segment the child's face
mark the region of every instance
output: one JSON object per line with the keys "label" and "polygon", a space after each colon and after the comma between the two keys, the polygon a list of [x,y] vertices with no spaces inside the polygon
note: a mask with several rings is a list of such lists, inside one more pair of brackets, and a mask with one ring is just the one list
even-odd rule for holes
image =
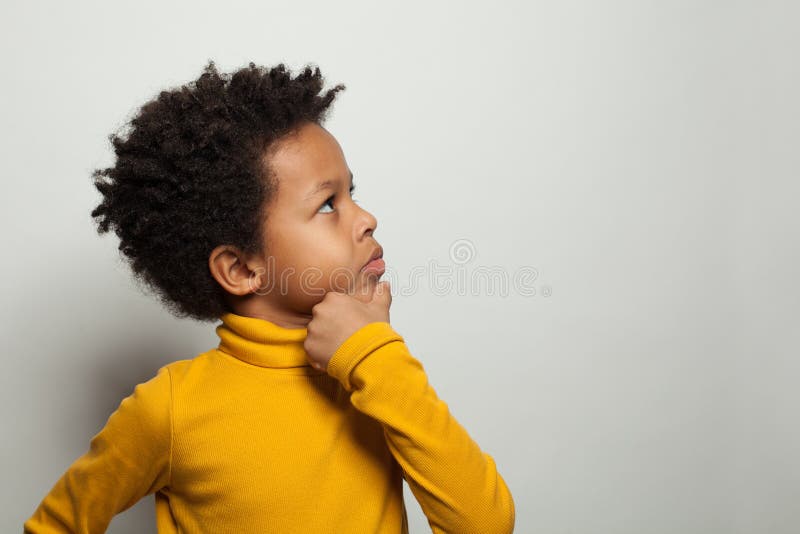
{"label": "child's face", "polygon": [[[335,138],[321,126],[311,123],[303,126],[296,135],[279,140],[266,157],[277,181],[277,190],[266,208],[267,218],[263,236],[266,254],[259,262],[267,272],[252,285],[257,286],[256,293],[247,296],[247,306],[240,313],[268,318],[287,325],[305,325],[310,319],[311,308],[329,291],[348,292],[360,295],[369,293],[379,281],[380,273],[361,271],[379,246],[373,236],[377,223],[375,217],[355,202],[350,193],[352,175],[341,148]],[[317,190],[317,186],[326,181],[331,181],[330,186]]]}

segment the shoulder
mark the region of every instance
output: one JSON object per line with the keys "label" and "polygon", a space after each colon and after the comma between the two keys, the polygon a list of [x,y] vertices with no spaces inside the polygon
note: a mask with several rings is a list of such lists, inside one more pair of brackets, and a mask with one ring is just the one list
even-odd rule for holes
{"label": "shoulder", "polygon": [[152,380],[168,382],[173,392],[181,388],[194,383],[207,377],[214,374],[215,363],[217,358],[215,358],[215,348],[214,349],[201,353],[192,358],[176,360],[169,363],[159,368],[156,375]]}
{"label": "shoulder", "polygon": [[172,397],[175,382],[182,376],[186,374],[187,370],[192,366],[194,359],[181,359],[165,364],[158,368],[155,374],[145,381],[136,384],[129,398],[138,400],[143,403],[147,403],[146,399],[167,399]]}

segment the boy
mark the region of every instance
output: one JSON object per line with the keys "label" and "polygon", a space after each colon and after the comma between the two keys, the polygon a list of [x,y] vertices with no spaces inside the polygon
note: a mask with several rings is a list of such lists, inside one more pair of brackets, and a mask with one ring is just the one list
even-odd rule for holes
{"label": "boy", "polygon": [[222,76],[211,61],[197,81],[161,94],[143,106],[126,138],[111,134],[117,163],[92,175],[104,199],[93,211],[100,233],[114,230],[135,275],[151,287],[174,315],[205,321],[218,320],[219,347],[162,367],[151,380],[137,385],[91,441],[89,451],[72,463],[24,525],[26,533],[103,533],[114,516],[154,492],[159,533],[408,533],[401,481],[405,478],[435,533],[512,533],[515,515],[513,499],[491,456],[482,452],[429,385],[424,369],[389,323],[390,287],[379,279],[384,271],[382,249],[373,236],[378,221],[352,198],[353,178],[337,140],[321,126],[340,85],[323,93],[320,70],[307,67],[293,79],[283,64],[267,69],[253,65]]}

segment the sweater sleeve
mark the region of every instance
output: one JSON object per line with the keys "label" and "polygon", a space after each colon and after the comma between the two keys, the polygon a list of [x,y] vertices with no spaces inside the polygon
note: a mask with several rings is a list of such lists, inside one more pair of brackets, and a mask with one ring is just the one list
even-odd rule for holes
{"label": "sweater sleeve", "polygon": [[33,514],[24,524],[24,533],[30,534],[76,533],[83,534],[104,533],[115,515],[131,507],[141,498],[169,484],[171,464],[171,381],[168,367],[164,365],[150,381],[136,385],[132,394],[122,400],[117,410],[111,414],[102,430],[91,439],[89,450],[73,462],[43,499]]}
{"label": "sweater sleeve", "polygon": [[350,394],[350,400],[354,407],[382,424],[388,448],[403,469],[404,477],[426,516],[434,534],[456,533],[461,534],[506,534],[514,531],[515,509],[512,497],[491,456],[483,452],[451,414],[446,403],[439,399],[429,383],[422,364],[410,354],[402,337],[386,322],[375,322],[364,326],[348,338],[335,352],[328,363],[328,373],[336,378]]}

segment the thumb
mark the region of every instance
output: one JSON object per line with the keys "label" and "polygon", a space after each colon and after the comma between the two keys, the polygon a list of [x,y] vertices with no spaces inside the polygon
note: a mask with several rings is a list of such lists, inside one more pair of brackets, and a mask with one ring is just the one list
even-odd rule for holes
{"label": "thumb", "polygon": [[391,305],[392,299],[390,281],[381,281],[376,285],[375,290],[373,294],[372,302],[380,304],[387,308]]}

